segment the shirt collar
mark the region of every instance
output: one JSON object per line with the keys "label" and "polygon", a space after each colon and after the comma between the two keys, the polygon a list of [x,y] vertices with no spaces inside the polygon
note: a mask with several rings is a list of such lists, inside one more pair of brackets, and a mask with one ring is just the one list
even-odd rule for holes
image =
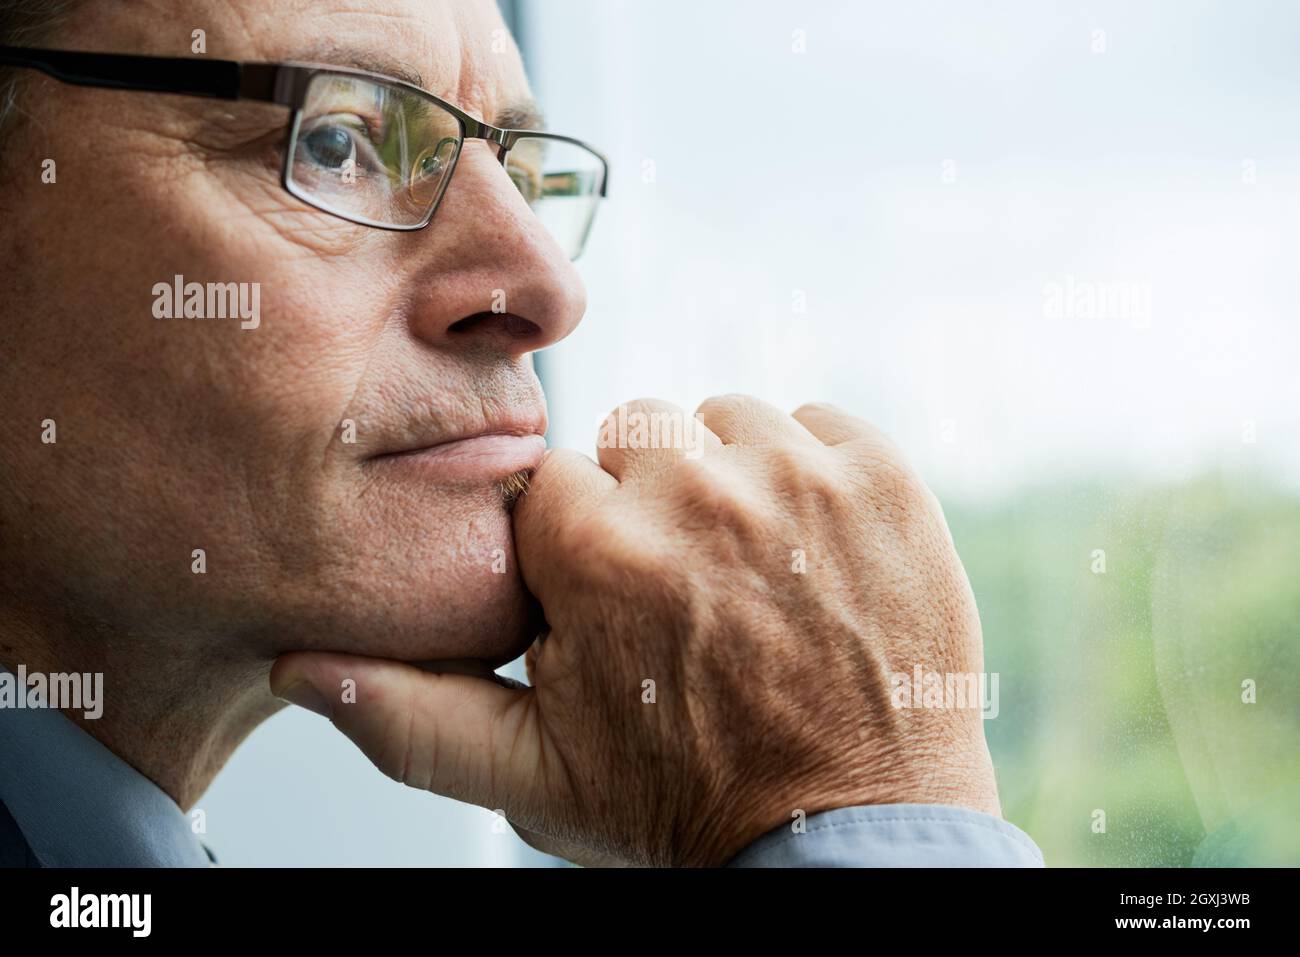
{"label": "shirt collar", "polygon": [[48,867],[207,867],[213,862],[194,834],[182,809],[162,790],[59,711],[51,708],[0,708],[0,800],[5,804],[38,860]]}

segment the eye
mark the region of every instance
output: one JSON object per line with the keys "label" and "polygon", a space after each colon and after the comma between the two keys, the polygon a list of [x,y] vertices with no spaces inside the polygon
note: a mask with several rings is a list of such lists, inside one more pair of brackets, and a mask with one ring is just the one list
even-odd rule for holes
{"label": "eye", "polygon": [[342,168],[350,159],[355,165],[356,153],[356,145],[352,132],[343,126],[336,124],[321,124],[310,131],[304,138],[304,144],[311,159],[323,168],[334,170]]}

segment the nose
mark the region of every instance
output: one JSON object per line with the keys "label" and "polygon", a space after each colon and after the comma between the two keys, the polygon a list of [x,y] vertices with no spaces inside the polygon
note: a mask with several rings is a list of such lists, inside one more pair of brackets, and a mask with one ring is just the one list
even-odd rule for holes
{"label": "nose", "polygon": [[451,180],[429,226],[409,236],[420,249],[419,289],[409,321],[413,334],[441,349],[493,346],[515,356],[546,347],[564,338],[578,325],[586,308],[586,292],[577,270],[527,204],[488,143],[472,140],[465,144]]}

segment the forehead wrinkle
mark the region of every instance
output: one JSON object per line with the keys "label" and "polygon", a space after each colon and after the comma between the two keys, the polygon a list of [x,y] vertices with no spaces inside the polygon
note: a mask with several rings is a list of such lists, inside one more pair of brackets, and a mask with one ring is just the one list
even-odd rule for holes
{"label": "forehead wrinkle", "polygon": [[[271,21],[275,26],[257,31],[260,58],[269,61],[311,61],[329,65],[347,66],[354,53],[359,67],[370,68],[388,60],[401,67],[402,76],[392,69],[371,70],[406,80],[419,78],[425,81],[422,85],[436,92],[438,88],[449,89],[448,82],[457,78],[445,69],[452,52],[446,42],[439,47],[438,40],[453,32],[453,25],[443,13],[441,4],[405,5],[405,10],[392,11],[378,10],[364,2],[323,4],[318,1],[297,3],[295,12],[303,15],[306,22],[299,26],[280,9]],[[385,0],[389,6],[404,7],[399,0]],[[265,20],[267,16],[259,11],[259,18]]]}
{"label": "forehead wrinkle", "polygon": [[249,12],[242,4],[225,0],[187,4],[187,23],[181,36],[159,29],[159,23],[170,23],[176,19],[176,4],[161,0],[139,0],[133,3],[107,4],[79,3],[59,27],[60,45],[71,49],[171,57],[192,57],[190,29],[205,30],[208,57],[242,59],[256,57],[259,50],[255,31],[249,27]]}
{"label": "forehead wrinkle", "polygon": [[249,13],[242,4],[236,3],[229,3],[234,17],[238,22],[242,28],[245,42],[251,46],[255,44],[255,31],[250,27],[249,18]]}
{"label": "forehead wrinkle", "polygon": [[[322,15],[329,20],[340,20],[349,25],[336,29],[319,30],[319,35],[348,37],[347,47],[352,50],[368,51],[405,63],[415,75],[424,79],[423,86],[433,92],[453,89],[457,71],[447,69],[453,54],[449,44],[438,41],[455,33],[454,22],[447,16],[445,4],[429,3],[407,5],[406,12],[378,11],[363,0],[358,6],[345,6]],[[358,34],[356,27],[357,20],[371,27],[370,32]],[[312,18],[320,18],[322,14],[315,12]],[[385,0],[396,6],[395,0]]]}
{"label": "forehead wrinkle", "polygon": [[[488,122],[499,126],[498,115],[511,107],[531,102],[530,90],[517,55],[513,53],[513,40],[497,5],[494,1],[489,5],[490,17],[475,17],[469,6],[455,5],[456,33],[458,44],[458,80],[455,90],[458,105]],[[510,41],[507,50],[497,54],[492,46],[499,35]]]}
{"label": "forehead wrinkle", "polygon": [[436,94],[478,118],[497,125],[515,128],[541,128],[540,117],[533,115],[530,89],[515,52],[496,53],[492,51],[495,30],[508,31],[495,1],[476,8],[459,0],[447,3],[385,1],[386,10],[376,10],[372,0],[290,0],[272,5],[248,0],[223,0],[257,54],[242,53],[240,58],[273,61],[304,61],[353,67],[398,78]]}

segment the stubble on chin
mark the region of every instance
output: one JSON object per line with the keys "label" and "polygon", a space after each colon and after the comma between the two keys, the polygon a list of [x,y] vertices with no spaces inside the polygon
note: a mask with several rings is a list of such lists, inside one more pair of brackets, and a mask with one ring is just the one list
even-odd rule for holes
{"label": "stubble on chin", "polygon": [[532,470],[521,470],[503,478],[498,486],[502,498],[503,504],[507,511],[511,511],[520,497],[527,493],[531,478]]}

